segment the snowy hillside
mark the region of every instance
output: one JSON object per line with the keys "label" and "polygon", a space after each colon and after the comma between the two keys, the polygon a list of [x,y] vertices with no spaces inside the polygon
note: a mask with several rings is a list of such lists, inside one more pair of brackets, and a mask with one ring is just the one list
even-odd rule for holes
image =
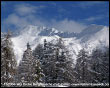
{"label": "snowy hillside", "polygon": [[93,25],[91,25],[85,29],[80,33],[79,34],[73,33],[69,33],[58,31],[57,29],[53,28],[52,28],[41,27],[37,26],[30,25],[26,27],[21,31],[20,30],[20,34],[12,38],[12,39],[14,46],[14,50],[19,64],[20,59],[21,60],[23,52],[26,48],[27,41],[28,42],[29,42],[31,46],[32,49],[34,49],[40,42],[42,45],[45,38],[48,42],[52,42],[55,43],[58,39],[58,38],[63,36],[64,43],[68,49],[69,49],[72,56],[74,60],[76,60],[76,56],[78,53],[80,49],[85,48],[89,51],[91,51],[93,48],[105,46],[109,46],[109,28],[105,26]]}

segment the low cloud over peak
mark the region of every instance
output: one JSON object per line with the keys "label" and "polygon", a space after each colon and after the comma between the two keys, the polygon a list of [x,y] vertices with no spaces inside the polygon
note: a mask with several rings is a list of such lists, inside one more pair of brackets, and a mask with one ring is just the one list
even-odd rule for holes
{"label": "low cloud over peak", "polygon": [[[98,2],[93,2],[92,5],[88,2],[85,2],[89,4],[87,5],[85,5],[84,2],[77,2],[77,4],[74,2],[68,3],[70,2],[55,2],[53,3],[49,2],[49,4],[46,2],[25,2],[21,3],[17,2],[10,2],[10,4],[6,2],[2,3],[2,30],[7,30],[8,28],[14,30],[21,29],[25,26],[30,25],[44,26],[49,27],[54,27],[59,30],[62,31],[70,32],[74,32],[78,33],[80,32],[90,24],[108,24],[108,20],[106,19],[109,17],[105,15],[108,15],[105,7],[101,8],[100,5],[98,4],[103,4],[106,5],[106,3]],[[89,6],[87,7],[94,6],[99,5],[99,6],[101,9],[97,8],[99,9],[98,11],[94,10],[94,8],[90,11],[89,9],[91,8],[85,8],[87,9],[83,10],[79,7],[79,4],[85,6]],[[53,8],[48,7],[50,6],[51,3],[51,7],[53,6]],[[10,8],[5,8],[7,7],[12,7]],[[77,6],[77,11],[76,8],[76,4]],[[82,14],[85,13],[87,14]],[[105,10],[105,14],[104,12]],[[96,13],[98,14],[95,14]],[[102,13],[104,14],[101,14]]]}

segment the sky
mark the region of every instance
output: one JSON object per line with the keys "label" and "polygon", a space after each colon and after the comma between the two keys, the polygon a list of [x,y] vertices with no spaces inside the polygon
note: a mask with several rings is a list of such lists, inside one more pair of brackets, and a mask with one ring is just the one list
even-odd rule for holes
{"label": "sky", "polygon": [[78,33],[80,32],[89,25],[93,24],[100,25],[109,26],[109,1],[1,1],[1,31],[4,32],[8,30],[9,29],[13,31],[20,30],[21,30],[28,25],[44,26],[49,27],[53,27],[61,31],[74,32]]}

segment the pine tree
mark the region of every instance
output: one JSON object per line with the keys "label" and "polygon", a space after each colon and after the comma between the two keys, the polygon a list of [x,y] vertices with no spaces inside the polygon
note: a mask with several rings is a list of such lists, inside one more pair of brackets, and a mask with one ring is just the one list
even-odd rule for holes
{"label": "pine tree", "polygon": [[39,44],[35,49],[33,52],[34,60],[33,67],[34,67],[33,80],[34,82],[38,81],[36,82],[40,82],[44,83],[44,77],[45,75],[43,73],[42,64],[41,64],[43,57],[43,48],[41,44]]}
{"label": "pine tree", "polygon": [[73,82],[73,78],[74,78],[72,71],[73,70],[70,55],[69,57],[68,51],[63,44],[62,38],[61,40],[60,38],[57,44],[47,43],[46,39],[45,41],[44,39],[44,47],[43,54],[44,52],[43,61],[42,65],[43,63],[43,68],[45,75],[45,82],[48,83],[62,83],[69,82],[67,83],[72,82]]}
{"label": "pine tree", "polygon": [[93,83],[105,83],[109,82],[109,53],[107,48],[107,51],[103,52],[102,51],[101,49],[97,49],[95,50],[94,50],[91,56],[91,58],[92,58],[90,62],[91,64],[91,73],[92,79],[91,79]]}
{"label": "pine tree", "polygon": [[89,69],[88,71],[90,57],[89,56],[87,52],[83,49],[81,50],[80,51],[77,57],[77,62],[74,70],[76,74],[75,75],[77,80],[76,81],[80,83],[88,83],[89,81]]}
{"label": "pine tree", "polygon": [[44,77],[43,70],[42,70],[40,61],[35,59],[33,64],[33,68],[34,68],[32,76],[33,78],[33,82],[38,82],[43,83],[44,78],[43,80]]}
{"label": "pine tree", "polygon": [[53,83],[52,78],[53,80],[53,76],[52,76],[55,71],[54,70],[54,65],[55,67],[54,62],[54,55],[55,57],[54,52],[54,48],[52,44],[51,43],[47,43],[46,38],[44,41],[44,45],[43,49],[44,47],[43,52],[43,59],[42,66],[45,76],[45,83]]}
{"label": "pine tree", "polygon": [[8,33],[3,36],[5,37],[2,37],[1,44],[1,82],[2,84],[7,83],[14,82],[15,81],[14,77],[15,79],[16,72],[16,68],[17,64],[14,53],[13,49],[13,45],[11,39],[10,39],[12,34],[11,33],[8,29]]}
{"label": "pine tree", "polygon": [[21,82],[26,83],[30,83],[32,80],[32,76],[33,68],[32,63],[33,65],[33,60],[32,51],[30,47],[29,43],[27,43],[27,48],[24,52],[23,57],[19,65],[18,70],[18,81]]}
{"label": "pine tree", "polygon": [[72,63],[73,65],[72,60],[71,55],[70,55],[68,50],[65,46],[63,41],[61,37],[58,41],[58,43],[56,45],[57,49],[56,47],[56,56],[55,54],[56,62],[55,60],[56,68],[55,67],[57,75],[56,81],[57,79],[57,83],[65,83],[65,82],[69,83],[73,83],[74,81],[74,77]]}
{"label": "pine tree", "polygon": [[39,59],[37,59],[37,58],[33,56],[31,48],[28,42],[27,44],[27,48],[23,55],[22,61],[20,62],[18,72],[18,76],[19,82],[28,83],[34,83],[43,82],[43,75],[44,77],[43,70],[41,69],[41,65]]}
{"label": "pine tree", "polygon": [[34,48],[33,55],[35,59],[36,59],[36,58],[40,60],[42,63],[43,55],[43,46],[40,44],[39,43],[35,49]]}
{"label": "pine tree", "polygon": [[102,75],[100,76],[102,77],[101,82],[104,83],[109,83],[109,49],[110,48],[106,47],[106,50],[103,54],[102,60],[102,64],[101,69],[102,67],[101,71]]}
{"label": "pine tree", "polygon": [[100,79],[99,75],[100,75],[99,69],[100,65],[100,61],[102,56],[102,52],[98,49],[94,50],[91,56],[91,60],[90,65],[91,63],[90,69],[91,67],[91,72],[92,80],[91,78],[92,82],[93,83],[98,83],[98,82]]}

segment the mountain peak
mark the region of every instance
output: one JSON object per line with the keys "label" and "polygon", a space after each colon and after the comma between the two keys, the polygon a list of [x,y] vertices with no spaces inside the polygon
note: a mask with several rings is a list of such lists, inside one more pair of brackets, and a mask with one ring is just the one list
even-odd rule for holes
{"label": "mountain peak", "polygon": [[100,25],[91,25],[89,26],[80,33],[75,33],[61,32],[54,28],[50,28],[42,26],[29,25],[23,29],[20,34],[14,37],[12,37],[12,42],[14,43],[14,47],[15,53],[17,57],[18,60],[19,58],[19,61],[22,57],[23,52],[26,48],[26,43],[29,42],[32,47],[33,50],[39,43],[43,43],[43,40],[46,39],[49,41],[47,42],[51,42],[55,43],[55,41],[59,39],[61,36],[64,41],[64,42],[69,49],[70,49],[71,53],[73,53],[73,57],[75,58],[77,53],[82,47],[88,49],[86,50],[90,51],[97,46],[101,45],[102,46],[101,44],[106,45],[104,46],[109,45],[109,32],[108,27]]}

